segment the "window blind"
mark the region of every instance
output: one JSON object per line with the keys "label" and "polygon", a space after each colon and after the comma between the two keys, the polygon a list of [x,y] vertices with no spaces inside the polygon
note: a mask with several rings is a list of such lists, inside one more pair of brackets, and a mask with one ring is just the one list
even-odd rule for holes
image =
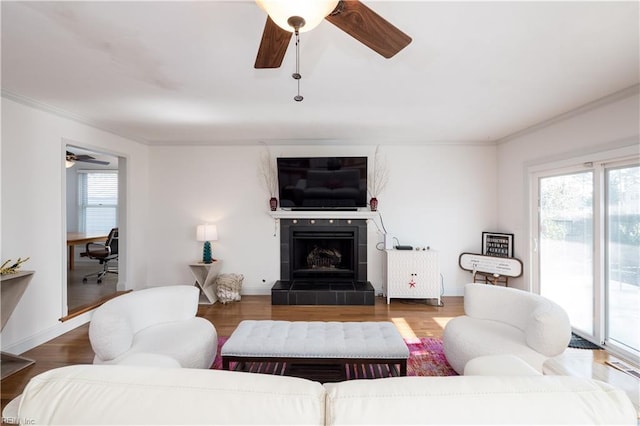
{"label": "window blind", "polygon": [[78,181],[79,187],[78,191],[79,205],[79,229],[83,232],[90,234],[103,233],[107,233],[113,228],[117,226],[118,196],[118,175],[116,171],[78,171]]}

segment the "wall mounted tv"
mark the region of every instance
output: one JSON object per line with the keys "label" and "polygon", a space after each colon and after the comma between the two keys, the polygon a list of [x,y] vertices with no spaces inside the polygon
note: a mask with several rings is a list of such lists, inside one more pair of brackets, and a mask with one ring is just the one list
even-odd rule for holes
{"label": "wall mounted tv", "polygon": [[280,206],[285,209],[300,210],[322,210],[326,209],[341,210],[355,210],[359,207],[365,207],[367,198],[367,157],[300,157],[296,158],[277,158],[277,166]]}

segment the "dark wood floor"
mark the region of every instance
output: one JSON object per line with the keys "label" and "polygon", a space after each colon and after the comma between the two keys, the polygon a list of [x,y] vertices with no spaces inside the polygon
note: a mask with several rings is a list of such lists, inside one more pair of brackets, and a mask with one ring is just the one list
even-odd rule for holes
{"label": "dark wood floor", "polygon": [[[447,320],[463,313],[462,297],[443,297],[444,306],[438,307],[424,301],[404,300],[393,300],[389,306],[384,298],[377,298],[375,306],[271,306],[269,296],[243,296],[241,301],[228,304],[200,305],[198,315],[208,319],[214,324],[219,336],[229,336],[241,320],[248,319],[265,319],[299,321],[393,321],[404,337],[441,337],[443,328]],[[22,354],[22,356],[36,360],[35,364],[1,381],[2,408],[12,399],[21,393],[31,377],[54,368],[75,364],[91,364],[94,356],[88,338],[88,325],[84,325]]]}
{"label": "dark wood floor", "polygon": [[118,274],[108,274],[102,279],[102,283],[98,284],[96,277],[89,278],[85,284],[82,280],[84,276],[101,270],[102,266],[97,262],[76,262],[73,270],[67,270],[67,302],[69,313],[80,310],[84,307],[115,293],[118,279]]}

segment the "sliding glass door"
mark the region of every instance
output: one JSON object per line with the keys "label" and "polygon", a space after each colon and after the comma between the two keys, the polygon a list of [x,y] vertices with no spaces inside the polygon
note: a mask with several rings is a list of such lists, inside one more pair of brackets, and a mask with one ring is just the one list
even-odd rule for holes
{"label": "sliding glass door", "polygon": [[625,165],[606,170],[606,242],[607,246],[606,267],[606,290],[607,308],[606,337],[609,342],[640,352],[640,194],[640,165]]}
{"label": "sliding glass door", "polygon": [[589,335],[594,333],[593,315],[594,305],[593,301],[594,287],[594,261],[593,250],[594,246],[593,223],[594,210],[593,201],[593,172],[587,171],[563,175],[544,177],[539,179],[539,276],[540,294],[557,302],[567,310],[573,327]]}
{"label": "sliding glass door", "polygon": [[614,351],[636,356],[640,354],[640,259],[640,164],[637,158],[615,161],[590,162],[546,172],[542,171],[532,175],[532,200],[536,203],[532,221],[533,253],[532,260],[533,286],[540,294],[557,302],[568,312],[573,330],[578,334],[594,342],[605,345]]}

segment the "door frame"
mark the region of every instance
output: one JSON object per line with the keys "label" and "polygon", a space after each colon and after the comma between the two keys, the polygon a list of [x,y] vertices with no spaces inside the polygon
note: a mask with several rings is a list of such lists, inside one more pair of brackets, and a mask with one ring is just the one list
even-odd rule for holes
{"label": "door frame", "polygon": [[[575,155],[568,154],[562,157],[527,165],[526,172],[528,182],[529,202],[527,210],[528,218],[528,228],[530,245],[529,250],[530,267],[528,277],[530,289],[536,294],[540,294],[539,247],[539,180],[542,176],[546,177],[559,176],[585,170],[589,168],[594,170],[594,201],[597,197],[602,201],[594,204],[594,227],[593,231],[594,239],[594,262],[593,269],[594,284],[593,335],[589,336],[572,328],[578,335],[599,344],[607,344],[606,331],[606,261],[604,249],[606,245],[606,234],[604,220],[605,211],[604,188],[605,170],[610,167],[638,161],[637,139],[636,144],[612,149],[605,149],[586,154],[582,153]],[[610,345],[606,349],[629,356],[615,345]]]}
{"label": "door frame", "polygon": [[118,152],[64,138],[62,138],[61,145],[62,195],[61,199],[62,203],[62,247],[63,253],[62,258],[63,262],[61,282],[62,290],[60,303],[61,317],[64,318],[69,315],[68,302],[67,280],[68,276],[68,257],[69,251],[66,244],[67,224],[67,182],[65,162],[67,148],[76,148],[117,158],[118,162],[118,226],[120,230],[119,243],[118,270],[118,278],[116,291],[124,291],[126,287],[128,242],[127,221],[127,175],[128,165],[127,156]]}

